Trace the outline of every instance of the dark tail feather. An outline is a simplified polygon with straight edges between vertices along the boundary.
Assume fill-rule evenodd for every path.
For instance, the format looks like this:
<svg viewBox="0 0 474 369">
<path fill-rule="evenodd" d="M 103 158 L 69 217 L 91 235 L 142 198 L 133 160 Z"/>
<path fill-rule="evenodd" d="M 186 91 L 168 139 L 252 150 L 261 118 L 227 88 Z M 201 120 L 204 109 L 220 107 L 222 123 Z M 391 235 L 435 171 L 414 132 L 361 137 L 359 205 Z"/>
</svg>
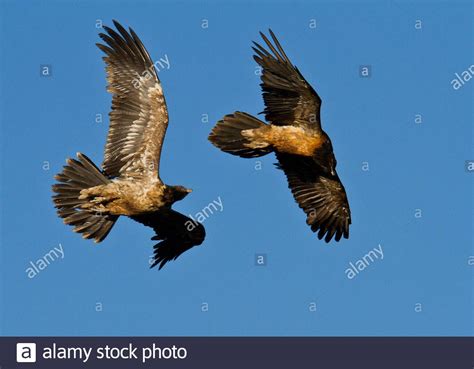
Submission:
<svg viewBox="0 0 474 369">
<path fill-rule="evenodd" d="M 251 129 L 257 129 L 266 126 L 266 124 L 258 119 L 246 113 L 240 112 L 236 112 L 226 116 L 216 124 L 209 136 L 211 143 L 223 151 L 235 155 L 246 158 L 258 157 L 270 153 L 272 150 L 270 146 L 258 147 L 253 147 L 248 146 L 253 142 L 241 134 L 241 131 Z"/>
<path fill-rule="evenodd" d="M 54 193 L 53 200 L 59 216 L 64 219 L 64 223 L 73 226 L 75 232 L 83 233 L 83 238 L 92 239 L 96 242 L 100 242 L 107 236 L 118 217 L 118 216 L 106 214 L 101 214 L 97 212 L 82 209 L 81 205 L 87 202 L 87 199 L 79 199 L 81 190 L 99 185 L 106 184 L 110 182 L 108 178 L 102 174 L 92 161 L 83 154 L 77 153 L 78 160 L 74 159 L 67 159 L 67 165 L 63 167 L 63 171 L 54 177 L 59 182 L 51 187 Z"/>
</svg>

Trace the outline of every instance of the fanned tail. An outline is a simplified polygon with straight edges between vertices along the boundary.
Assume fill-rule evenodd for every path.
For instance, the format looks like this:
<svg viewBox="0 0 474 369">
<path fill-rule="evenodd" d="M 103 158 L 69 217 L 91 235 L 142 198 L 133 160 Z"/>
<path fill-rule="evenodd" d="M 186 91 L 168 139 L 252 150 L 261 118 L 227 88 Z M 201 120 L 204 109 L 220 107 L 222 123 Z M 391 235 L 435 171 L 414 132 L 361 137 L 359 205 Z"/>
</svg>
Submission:
<svg viewBox="0 0 474 369">
<path fill-rule="evenodd" d="M 235 113 L 227 115 L 221 120 L 216 125 L 209 136 L 209 139 L 213 145 L 225 152 L 245 158 L 259 157 L 272 152 L 272 148 L 268 145 L 255 142 L 248 136 L 243 136 L 242 131 L 262 128 L 266 126 L 266 124 L 258 119 L 246 113 L 240 112 L 235 112 Z"/>
<path fill-rule="evenodd" d="M 88 199 L 79 199 L 81 190 L 109 183 L 111 181 L 105 176 L 100 171 L 89 158 L 83 154 L 77 153 L 78 160 L 74 159 L 67 159 L 67 165 L 63 166 L 63 171 L 54 177 L 59 182 L 53 185 L 52 189 L 55 194 L 53 200 L 59 216 L 63 219 L 65 224 L 73 226 L 75 232 L 82 233 L 83 238 L 92 239 L 97 243 L 102 241 L 109 233 L 118 217 L 114 215 L 104 214 L 90 210 L 83 209 L 81 206 L 88 202 Z"/>
</svg>

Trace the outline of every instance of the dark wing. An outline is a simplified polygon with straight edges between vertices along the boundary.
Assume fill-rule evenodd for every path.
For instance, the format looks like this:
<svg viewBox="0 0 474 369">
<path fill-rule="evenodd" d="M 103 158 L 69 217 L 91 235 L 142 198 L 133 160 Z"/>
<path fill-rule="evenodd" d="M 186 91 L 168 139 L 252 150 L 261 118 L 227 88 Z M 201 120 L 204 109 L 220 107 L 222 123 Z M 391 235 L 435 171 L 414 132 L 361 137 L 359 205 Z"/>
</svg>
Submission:
<svg viewBox="0 0 474 369">
<path fill-rule="evenodd" d="M 156 178 L 159 172 L 159 163 L 162 145 L 168 122 L 168 114 L 162 88 L 152 61 L 143 44 L 131 28 L 128 33 L 118 22 L 113 21 L 119 33 L 109 28 L 104 26 L 107 34 L 101 33 L 100 37 L 108 45 L 96 44 L 107 55 L 103 58 L 106 64 L 107 78 L 108 83 L 107 90 L 113 94 L 109 133 L 107 139 L 102 167 L 106 174 L 112 177 L 122 176 L 141 177 L 148 176 Z"/>
<path fill-rule="evenodd" d="M 261 32 L 259 33 L 270 50 L 270 52 L 254 41 L 253 49 L 255 52 L 254 59 L 263 69 L 261 86 L 263 93 L 263 98 L 266 106 L 263 113 L 265 114 L 266 120 L 276 125 L 287 125 L 302 126 L 310 129 L 317 130 L 321 130 L 320 119 L 320 113 L 321 99 L 295 66 L 293 66 L 277 39 L 273 32 L 269 30 L 271 36 L 273 40 L 274 44 Z"/>
<path fill-rule="evenodd" d="M 334 177 L 328 177 L 311 158 L 287 154 L 277 153 L 277 158 L 279 162 L 277 166 L 285 172 L 288 180 L 289 187 L 296 201 L 307 215 L 307 223 L 311 228 L 314 233 L 318 231 L 318 238 L 321 239 L 325 236 L 325 241 L 329 242 L 335 234 L 335 241 L 340 240 L 343 235 L 345 239 L 349 237 L 349 226 L 351 223 L 351 217 L 349 205 L 345 190 L 337 175 Z"/>
<path fill-rule="evenodd" d="M 151 240 L 162 240 L 154 246 L 154 261 L 151 268 L 159 264 L 159 270 L 169 261 L 177 259 L 180 255 L 194 246 L 199 245 L 204 241 L 205 235 L 205 230 L 203 225 L 195 221 L 180 213 L 170 209 L 165 209 L 149 214 L 136 216 L 132 216 L 131 218 L 149 227 L 153 228 L 156 234 Z"/>
</svg>

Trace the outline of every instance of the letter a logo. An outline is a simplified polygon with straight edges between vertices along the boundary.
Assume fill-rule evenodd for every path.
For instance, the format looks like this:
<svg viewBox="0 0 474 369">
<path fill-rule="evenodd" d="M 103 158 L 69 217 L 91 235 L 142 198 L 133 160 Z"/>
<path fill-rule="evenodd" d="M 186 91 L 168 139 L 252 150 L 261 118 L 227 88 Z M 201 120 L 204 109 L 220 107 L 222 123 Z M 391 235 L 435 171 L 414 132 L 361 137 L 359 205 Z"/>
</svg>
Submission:
<svg viewBox="0 0 474 369">
<path fill-rule="evenodd" d="M 20 363 L 35 363 L 36 361 L 36 344 L 34 343 L 17 343 L 17 351 L 16 349 L 17 357 L 17 362 Z"/>
</svg>

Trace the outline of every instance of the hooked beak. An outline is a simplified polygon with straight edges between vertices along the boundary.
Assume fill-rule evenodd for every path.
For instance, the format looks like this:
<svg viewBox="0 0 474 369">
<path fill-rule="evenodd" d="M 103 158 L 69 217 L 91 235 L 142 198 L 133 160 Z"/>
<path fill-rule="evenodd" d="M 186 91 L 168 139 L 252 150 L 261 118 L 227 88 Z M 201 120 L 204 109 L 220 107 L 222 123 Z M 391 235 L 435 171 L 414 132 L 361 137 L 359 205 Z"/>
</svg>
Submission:
<svg viewBox="0 0 474 369">
<path fill-rule="evenodd" d="M 186 190 L 187 193 L 190 193 L 194 190 L 188 188 Z"/>
</svg>

